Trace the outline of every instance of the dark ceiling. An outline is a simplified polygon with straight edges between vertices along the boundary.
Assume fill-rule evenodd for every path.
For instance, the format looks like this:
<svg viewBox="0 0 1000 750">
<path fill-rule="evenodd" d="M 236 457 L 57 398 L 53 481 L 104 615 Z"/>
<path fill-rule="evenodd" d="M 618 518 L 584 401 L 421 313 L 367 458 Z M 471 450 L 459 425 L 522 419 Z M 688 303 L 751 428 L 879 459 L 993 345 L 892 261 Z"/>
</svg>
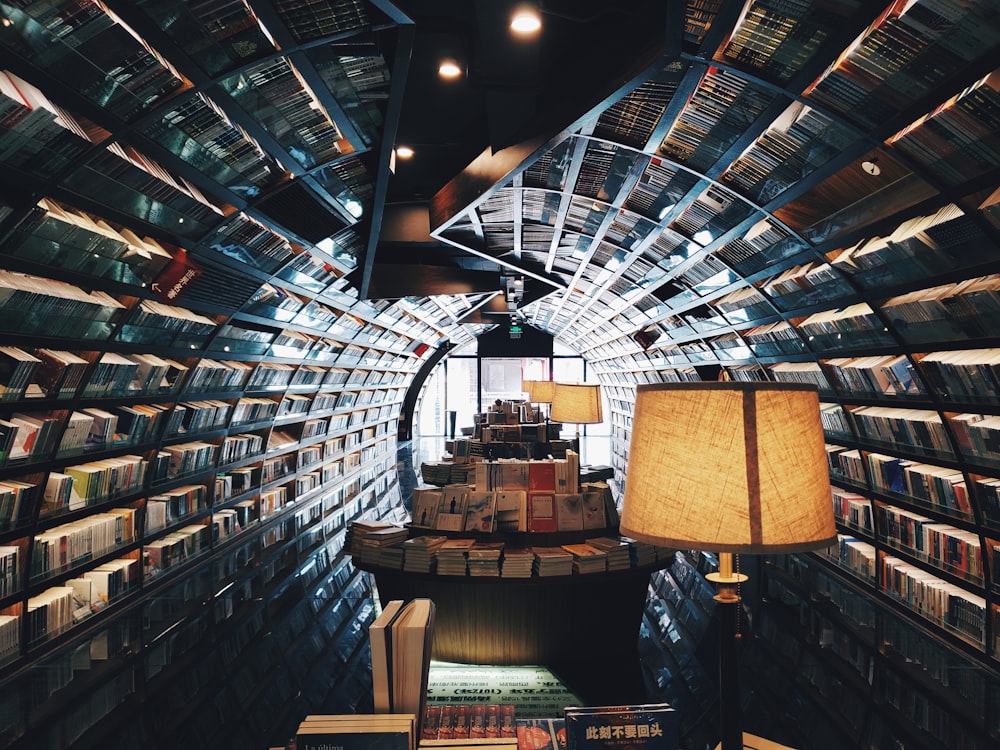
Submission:
<svg viewBox="0 0 1000 750">
<path fill-rule="evenodd" d="M 413 39 L 395 142 L 415 149 L 412 159 L 397 162 L 386 189 L 386 222 L 392 224 L 394 214 L 425 205 L 479 156 L 523 143 L 539 144 L 561 132 L 661 52 L 666 30 L 666 3 L 648 0 L 611 4 L 603 0 L 549 0 L 539 4 L 543 26 L 538 36 L 528 40 L 516 38 L 509 29 L 509 20 L 518 3 L 513 0 L 399 0 L 393 4 L 413 22 Z M 467 292 L 497 291 L 501 284 L 501 266 L 422 235 L 421 230 L 403 239 L 384 230 L 377 249 L 378 264 L 370 277 L 369 297 L 455 293 L 456 286 L 441 283 L 446 278 L 464 285 Z M 456 57 L 467 73 L 457 80 L 443 81 L 437 74 L 438 63 L 443 56 Z M 528 279 L 527 299 L 552 291 L 549 286 Z M 507 314 L 502 303 L 496 312 Z"/>
<path fill-rule="evenodd" d="M 513 38 L 508 28 L 510 14 L 518 3 L 511 0 L 398 0 L 394 4 L 413 21 L 415 32 L 396 143 L 410 145 L 416 152 L 411 160 L 400 163 L 388 186 L 387 203 L 426 202 L 487 147 L 496 150 L 536 138 L 553 136 L 601 100 L 652 52 L 663 47 L 667 2 L 646 0 L 611 4 L 604 0 L 547 0 L 541 4 L 543 28 L 539 36 L 530 42 Z M 437 74 L 438 60 L 447 53 L 466 64 L 467 76 L 454 81 L 442 81 Z"/>
</svg>

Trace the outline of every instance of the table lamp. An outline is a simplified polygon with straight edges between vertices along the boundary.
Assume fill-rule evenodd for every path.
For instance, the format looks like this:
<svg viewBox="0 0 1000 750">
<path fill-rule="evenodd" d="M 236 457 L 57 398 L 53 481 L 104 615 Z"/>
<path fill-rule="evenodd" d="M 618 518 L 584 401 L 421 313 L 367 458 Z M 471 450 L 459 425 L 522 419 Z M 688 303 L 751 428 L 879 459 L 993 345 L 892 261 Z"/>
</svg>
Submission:
<svg viewBox="0 0 1000 750">
<path fill-rule="evenodd" d="M 557 423 L 576 423 L 576 452 L 580 453 L 580 425 L 601 423 L 603 419 L 600 386 L 591 384 L 574 384 L 554 383 L 550 415 L 552 420 Z"/>
<path fill-rule="evenodd" d="M 717 585 L 717 613 L 720 618 L 719 673 L 722 750 L 743 749 L 737 658 L 740 607 L 739 584 L 748 578 L 733 568 L 733 553 L 762 554 L 798 552 L 826 547 L 837 540 L 817 387 L 790 383 L 752 382 L 701 382 L 637 385 L 620 527 L 621 533 L 639 541 L 682 549 L 719 552 L 719 571 L 707 577 Z"/>
<path fill-rule="evenodd" d="M 529 385 L 528 392 L 530 401 L 534 403 L 551 405 L 553 400 L 553 394 L 555 385 L 554 381 L 540 380 L 538 381 L 526 381 Z"/>
</svg>

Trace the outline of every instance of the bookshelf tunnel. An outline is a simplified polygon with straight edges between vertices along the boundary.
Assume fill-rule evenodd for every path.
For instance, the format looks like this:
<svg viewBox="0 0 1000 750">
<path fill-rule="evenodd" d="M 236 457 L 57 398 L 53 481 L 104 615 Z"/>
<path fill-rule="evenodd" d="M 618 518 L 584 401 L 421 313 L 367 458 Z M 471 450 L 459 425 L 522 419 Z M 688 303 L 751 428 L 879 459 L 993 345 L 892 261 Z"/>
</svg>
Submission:
<svg viewBox="0 0 1000 750">
<path fill-rule="evenodd" d="M 579 98 L 486 150 L 421 202 L 396 201 L 394 145 L 407 100 L 408 59 L 422 28 L 417 3 L 380 0 L 236 0 L 232 2 L 0 1 L 0 748 L 268 747 L 284 743 L 305 714 L 367 712 L 372 707 L 367 628 L 377 612 L 370 575 L 355 566 L 346 539 L 352 521 L 408 521 L 397 456 L 410 440 L 417 388 L 436 361 L 491 337 L 518 352 L 512 322 L 581 355 L 611 408 L 613 496 L 623 496 L 636 384 L 723 379 L 810 382 L 819 388 L 839 540 L 829 551 L 743 561 L 753 568 L 743 652 L 746 729 L 798 748 L 988 748 L 1000 741 L 1000 79 L 1000 4 L 978 0 L 635 3 L 649 21 L 632 55 L 602 56 L 605 89 L 568 88 Z M 682 748 L 715 745 L 711 554 L 682 551 L 651 576 L 638 641 L 647 693 L 681 711 Z"/>
</svg>

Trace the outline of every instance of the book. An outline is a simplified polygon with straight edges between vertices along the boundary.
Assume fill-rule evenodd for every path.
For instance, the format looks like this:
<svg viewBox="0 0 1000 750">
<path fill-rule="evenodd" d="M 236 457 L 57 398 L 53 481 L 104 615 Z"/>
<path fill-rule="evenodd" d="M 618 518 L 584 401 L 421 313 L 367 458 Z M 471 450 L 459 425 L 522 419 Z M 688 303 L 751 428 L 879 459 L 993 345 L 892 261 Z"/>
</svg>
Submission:
<svg viewBox="0 0 1000 750">
<path fill-rule="evenodd" d="M 600 529 L 606 528 L 605 503 L 604 492 L 601 490 L 583 491 L 581 503 L 583 529 L 587 530 Z"/>
<path fill-rule="evenodd" d="M 500 560 L 505 544 L 501 541 L 493 541 L 479 540 L 467 550 L 467 571 L 470 576 L 500 576 Z"/>
<path fill-rule="evenodd" d="M 35 382 L 49 398 L 71 397 L 77 390 L 89 365 L 87 360 L 71 352 L 51 349 L 34 349 L 33 354 L 39 358 L 41 362 L 35 374 Z"/>
<path fill-rule="evenodd" d="M 422 719 L 425 713 L 430 661 L 433 642 L 435 611 L 435 603 L 430 598 L 416 598 L 407 602 L 392 622 L 390 627 L 392 688 L 391 703 L 394 712 L 412 714 Z M 419 725 L 416 732 L 419 736 Z"/>
<path fill-rule="evenodd" d="M 503 490 L 496 493 L 496 518 L 492 526 L 495 531 L 528 531 L 528 493 L 523 490 Z"/>
<path fill-rule="evenodd" d="M 296 731 L 295 746 L 298 750 L 331 750 L 335 748 L 346 750 L 415 750 L 417 725 L 415 715 L 392 713 L 388 714 L 308 715 L 300 723 Z"/>
<path fill-rule="evenodd" d="M 424 528 L 436 528 L 436 519 L 442 499 L 442 491 L 423 488 L 419 488 L 414 491 L 412 525 Z"/>
<path fill-rule="evenodd" d="M 556 526 L 558 531 L 579 531 L 584 530 L 584 514 L 583 497 L 582 493 L 558 494 L 554 495 L 555 503 Z"/>
<path fill-rule="evenodd" d="M 606 750 L 626 747 L 630 750 L 679 750 L 679 717 L 675 709 L 665 702 L 615 706 L 567 706 L 564 710 L 567 750 Z"/>
<path fill-rule="evenodd" d="M 485 491 L 473 490 L 468 493 L 464 530 L 469 531 L 490 532 L 494 531 L 494 522 L 496 510 L 496 493 L 492 491 Z"/>
<path fill-rule="evenodd" d="M 554 532 L 558 530 L 557 512 L 554 493 L 549 491 L 528 492 L 528 531 L 534 533 Z"/>
<path fill-rule="evenodd" d="M 81 451 L 85 448 L 94 418 L 91 414 L 80 411 L 74 411 L 69 416 L 58 447 L 58 453 L 63 454 L 71 452 Z"/>
<path fill-rule="evenodd" d="M 383 607 L 382 611 L 368 627 L 370 645 L 374 706 L 375 713 L 392 713 L 392 672 L 391 639 L 389 635 L 392 623 L 403 607 L 403 600 L 391 600 Z"/>
<path fill-rule="evenodd" d="M 556 490 L 556 467 L 554 461 L 531 461 L 528 465 L 528 488 L 529 492 L 547 492 L 554 493 Z"/>
<path fill-rule="evenodd" d="M 562 544 L 563 549 L 570 553 L 573 557 L 573 573 L 586 574 L 596 572 L 603 572 L 607 570 L 607 553 L 598 547 L 588 543 Z"/>
<path fill-rule="evenodd" d="M 436 528 L 440 530 L 462 531 L 464 527 L 468 488 L 464 485 L 447 485 L 442 491 L 436 521 Z"/>
<path fill-rule="evenodd" d="M 38 415 L 19 413 L 13 413 L 9 421 L 17 427 L 7 455 L 8 461 L 12 460 L 43 457 L 51 452 L 58 427 L 60 423 L 59 418 L 45 414 Z"/>
<path fill-rule="evenodd" d="M 516 718 L 515 723 L 518 750 L 566 750 L 566 738 L 565 719 L 561 717 L 551 718 Z"/>
<path fill-rule="evenodd" d="M 36 370 L 41 363 L 39 358 L 17 347 L 11 346 L 0 346 L 0 400 L 16 400 L 22 398 Z"/>
</svg>

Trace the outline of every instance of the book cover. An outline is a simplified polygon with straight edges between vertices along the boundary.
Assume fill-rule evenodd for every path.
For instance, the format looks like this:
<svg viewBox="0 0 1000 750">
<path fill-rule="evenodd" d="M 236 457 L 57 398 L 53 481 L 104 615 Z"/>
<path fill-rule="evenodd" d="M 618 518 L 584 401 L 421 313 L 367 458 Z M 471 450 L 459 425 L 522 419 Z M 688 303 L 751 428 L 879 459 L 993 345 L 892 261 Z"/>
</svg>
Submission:
<svg viewBox="0 0 1000 750">
<path fill-rule="evenodd" d="M 464 531 L 476 531 L 488 533 L 494 531 L 494 520 L 496 509 L 496 493 L 489 491 L 474 491 L 468 494 L 466 514 L 464 526 Z"/>
<path fill-rule="evenodd" d="M 602 529 L 606 527 L 605 506 L 604 491 L 586 491 L 581 495 L 582 516 L 583 530 Z"/>
<path fill-rule="evenodd" d="M 549 492 L 554 493 L 556 490 L 556 467 L 554 462 L 550 461 L 531 461 L 528 465 L 528 470 L 529 492 Z"/>
<path fill-rule="evenodd" d="M 550 492 L 528 492 L 528 531 L 534 533 L 554 532 L 558 530 L 558 524 L 556 514 L 555 495 Z"/>
<path fill-rule="evenodd" d="M 502 489 L 506 491 L 525 490 L 529 490 L 529 463 L 525 461 L 515 460 L 510 461 L 502 461 L 497 464 L 499 468 L 499 484 L 497 489 Z"/>
<path fill-rule="evenodd" d="M 565 721 L 561 716 L 551 718 L 516 718 L 515 722 L 518 750 L 567 750 Z"/>
<path fill-rule="evenodd" d="M 474 740 L 485 738 L 486 734 L 486 708 L 485 704 L 479 703 L 471 705 L 469 714 L 470 730 L 469 738 Z"/>
<path fill-rule="evenodd" d="M 436 528 L 436 522 L 438 511 L 442 498 L 442 493 L 436 490 L 424 489 L 416 489 L 413 506 L 412 525 L 424 528 Z"/>
<path fill-rule="evenodd" d="M 438 730 L 436 739 L 445 740 L 454 740 L 454 728 L 455 706 L 451 704 L 445 704 L 440 707 L 440 713 L 438 725 Z"/>
<path fill-rule="evenodd" d="M 441 717 L 442 707 L 437 705 L 427 705 L 422 724 L 420 738 L 422 742 L 428 740 L 437 740 Z"/>
<path fill-rule="evenodd" d="M 679 750 L 679 720 L 676 710 L 666 703 L 650 703 L 618 706 L 566 707 L 564 713 L 567 746 L 568 750 Z"/>
<path fill-rule="evenodd" d="M 450 485 L 443 488 L 437 514 L 436 528 L 440 530 L 462 531 L 464 527 L 466 505 L 467 501 L 467 487 L 463 485 Z"/>
<path fill-rule="evenodd" d="M 499 706 L 500 723 L 499 726 L 499 736 L 502 738 L 509 738 L 516 739 L 516 705 L 509 703 L 504 703 Z"/>
<path fill-rule="evenodd" d="M 470 732 L 469 717 L 469 706 L 462 704 L 455 704 L 454 709 L 453 735 L 456 740 L 462 740 L 469 739 Z"/>
<path fill-rule="evenodd" d="M 498 491 L 496 495 L 496 515 L 494 527 L 496 531 L 527 531 L 527 493 L 523 491 Z"/>
<path fill-rule="evenodd" d="M 583 495 L 578 493 L 558 494 L 554 495 L 556 508 L 555 512 L 558 531 L 579 531 L 584 530 L 584 518 Z"/>
</svg>

